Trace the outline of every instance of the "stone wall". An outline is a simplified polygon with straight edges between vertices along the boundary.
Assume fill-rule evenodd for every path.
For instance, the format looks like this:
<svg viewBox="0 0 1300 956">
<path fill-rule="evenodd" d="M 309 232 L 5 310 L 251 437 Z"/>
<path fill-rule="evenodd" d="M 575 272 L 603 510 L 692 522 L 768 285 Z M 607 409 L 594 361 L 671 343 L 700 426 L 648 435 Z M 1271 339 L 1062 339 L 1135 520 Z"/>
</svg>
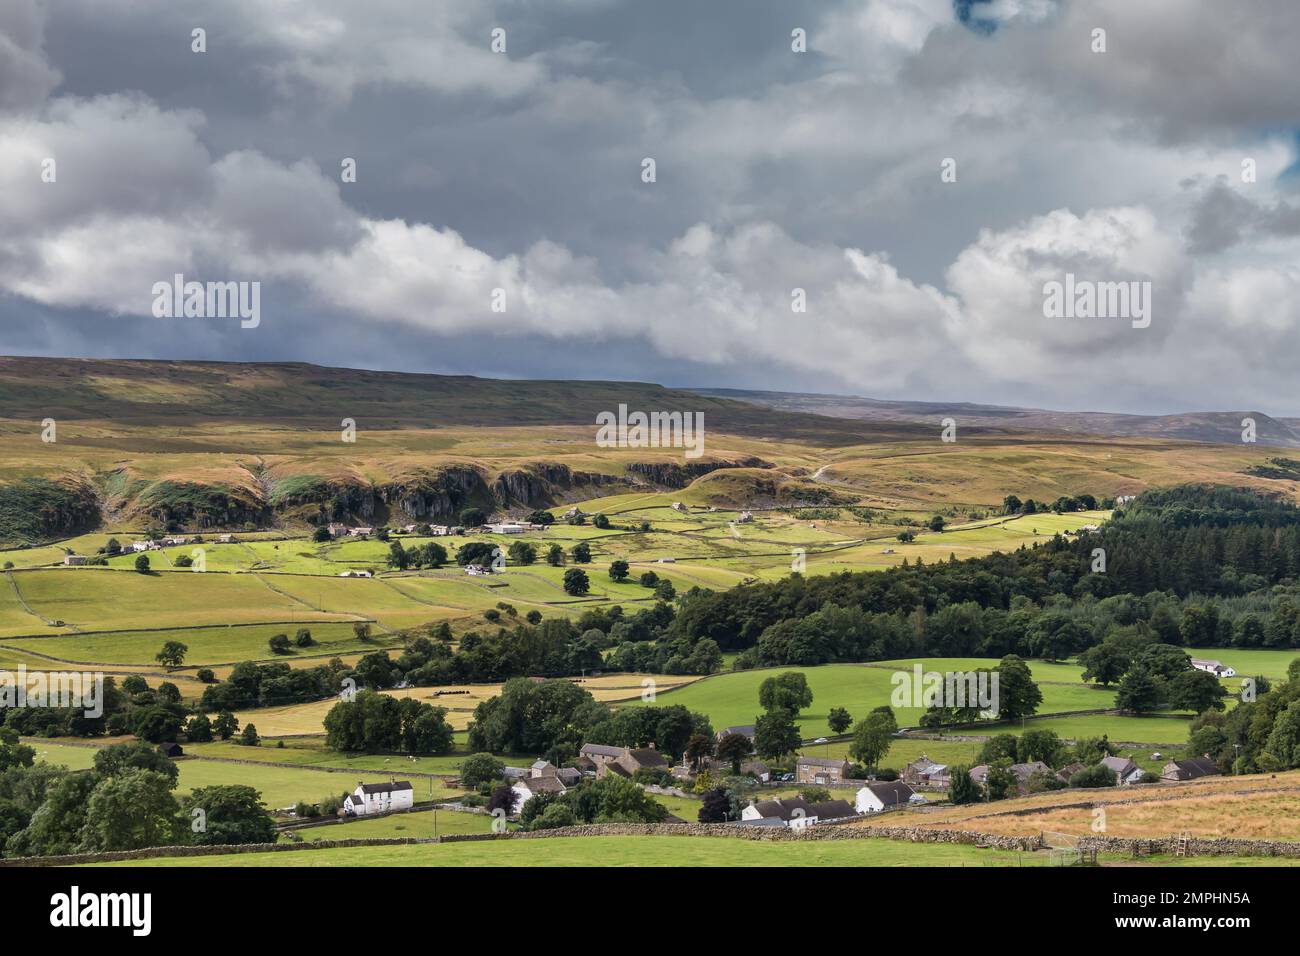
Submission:
<svg viewBox="0 0 1300 956">
<path fill-rule="evenodd" d="M 67 866 L 88 863 L 98 863 L 167 857 L 191 857 L 270 852 L 294 852 L 324 849 L 369 846 L 430 844 L 439 842 L 439 838 L 381 838 L 377 839 L 358 839 L 280 844 L 258 844 L 158 847 L 136 850 L 40 857 L 0 859 L 0 867 Z"/>
<path fill-rule="evenodd" d="M 639 836 L 714 837 L 769 841 L 877 839 L 882 838 L 921 843 L 950 843 L 987 846 L 997 849 L 1025 851 L 1040 849 L 1044 844 L 1039 836 L 1019 837 L 961 831 L 908 827 L 869 827 L 825 825 L 819 824 L 803 829 L 740 826 L 732 824 L 595 824 L 528 832 L 520 832 L 450 835 L 439 838 L 443 843 L 497 840 L 540 839 L 564 837 Z"/>
<path fill-rule="evenodd" d="M 1247 856 L 1300 858 L 1300 843 L 1290 841 L 1226 838 L 1189 838 L 1186 844 L 1186 853 L 1190 856 Z M 1158 839 L 1090 836 L 1079 838 L 1078 849 L 1130 854 L 1136 856 L 1158 854 L 1174 855 L 1179 841 L 1175 836 Z"/>
</svg>

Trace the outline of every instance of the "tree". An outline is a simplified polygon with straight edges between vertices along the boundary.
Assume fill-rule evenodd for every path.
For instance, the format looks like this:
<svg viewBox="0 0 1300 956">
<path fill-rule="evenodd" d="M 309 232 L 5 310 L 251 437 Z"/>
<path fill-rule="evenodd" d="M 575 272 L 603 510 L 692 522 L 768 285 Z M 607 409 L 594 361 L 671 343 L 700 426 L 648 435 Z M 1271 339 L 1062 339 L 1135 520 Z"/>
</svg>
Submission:
<svg viewBox="0 0 1300 956">
<path fill-rule="evenodd" d="M 573 546 L 570 550 L 570 554 L 574 563 L 590 563 L 592 559 L 591 551 L 589 543 L 584 541 Z"/>
<path fill-rule="evenodd" d="M 553 567 L 557 567 L 562 566 L 565 562 L 564 548 L 561 545 L 554 543 L 549 546 L 546 556 L 547 564 Z"/>
<path fill-rule="evenodd" d="M 869 768 L 875 768 L 887 754 L 892 744 L 893 735 L 897 730 L 897 724 L 892 711 L 887 708 L 880 708 L 873 711 L 857 724 L 849 750 L 849 755 Z"/>
<path fill-rule="evenodd" d="M 765 679 L 760 686 L 759 697 L 760 706 L 766 711 L 785 710 L 797 716 L 800 711 L 812 704 L 813 696 L 805 675 L 800 672 L 786 672 Z"/>
<path fill-rule="evenodd" d="M 214 738 L 210 719 L 204 714 L 198 714 L 191 718 L 186 726 L 186 736 L 189 741 L 198 743 L 209 742 Z"/>
<path fill-rule="evenodd" d="M 540 611 L 536 609 L 530 609 L 525 616 L 525 620 L 531 625 L 535 626 L 541 623 L 542 619 L 542 615 Z"/>
<path fill-rule="evenodd" d="M 240 735 L 239 744 L 253 747 L 260 746 L 260 738 L 254 724 L 250 723 L 245 725 Z"/>
<path fill-rule="evenodd" d="M 1117 776 L 1115 772 L 1100 762 L 1077 772 L 1070 777 L 1068 783 L 1069 787 L 1088 788 L 1095 788 L 1114 787 L 1117 782 Z"/>
<path fill-rule="evenodd" d="M 332 540 L 332 535 L 330 529 L 326 526 L 318 526 L 314 531 L 312 535 L 312 540 L 316 543 L 324 543 Z"/>
<path fill-rule="evenodd" d="M 847 709 L 843 707 L 832 707 L 828 714 L 828 724 L 832 732 L 837 735 L 845 733 L 852 724 L 853 720 Z"/>
<path fill-rule="evenodd" d="M 294 641 L 295 645 L 300 648 L 305 648 L 313 646 L 315 642 L 309 629 L 305 628 L 299 628 L 296 633 Z"/>
<path fill-rule="evenodd" d="M 609 567 L 609 577 L 616 582 L 621 582 L 627 579 L 629 575 L 629 565 L 627 561 L 619 559 L 612 562 Z"/>
<path fill-rule="evenodd" d="M 1016 495 L 1012 494 L 1005 497 L 1003 503 L 1003 514 L 1008 515 L 1018 514 L 1024 505 Z"/>
<path fill-rule="evenodd" d="M 174 844 L 180 836 L 177 802 L 171 793 L 173 783 L 161 773 L 131 767 L 118 774 L 99 780 L 86 803 L 85 825 L 82 832 L 84 848 L 95 852 L 136 849 Z"/>
<path fill-rule="evenodd" d="M 927 526 L 931 531 L 938 532 L 942 532 L 946 524 L 946 521 L 944 517 L 940 515 L 934 515 L 928 521 Z"/>
<path fill-rule="evenodd" d="M 589 578 L 583 570 L 576 568 L 570 568 L 565 573 L 563 579 L 563 588 L 565 592 L 573 596 L 581 596 L 587 594 L 590 588 Z"/>
<path fill-rule="evenodd" d="M 532 822 L 529 829 L 534 830 L 547 830 L 575 826 L 580 822 L 575 812 L 567 803 L 559 802 L 551 802 Z"/>
<path fill-rule="evenodd" d="M 818 786 L 804 786 L 798 791 L 798 795 L 806 802 L 811 803 L 818 803 L 830 800 L 832 796 L 829 788 Z"/>
<path fill-rule="evenodd" d="M 751 741 L 745 734 L 733 733 L 724 734 L 717 744 L 715 750 L 715 754 L 719 760 L 730 762 L 733 774 L 740 774 L 741 763 L 753 753 L 753 745 Z"/>
<path fill-rule="evenodd" d="M 158 662 L 170 667 L 178 667 L 182 665 L 188 649 L 187 645 L 175 640 L 170 640 L 165 642 L 155 658 Z"/>
<path fill-rule="evenodd" d="M 1215 675 L 1201 670 L 1191 669 L 1179 674 L 1167 683 L 1167 702 L 1170 707 L 1179 710 L 1189 710 L 1199 714 L 1209 709 L 1218 710 L 1224 709 L 1224 698 L 1227 693 Z"/>
<path fill-rule="evenodd" d="M 610 529 L 610 522 L 608 517 L 603 514 L 597 514 L 593 516 L 592 521 L 593 526 L 599 529 Z"/>
<path fill-rule="evenodd" d="M 659 581 L 655 588 L 655 596 L 657 600 L 666 601 L 672 601 L 676 596 L 676 590 L 671 580 L 664 578 Z"/>
<path fill-rule="evenodd" d="M 510 785 L 504 785 L 494 789 L 486 806 L 490 814 L 498 810 L 504 811 L 504 815 L 508 817 L 514 814 L 518 795 Z"/>
<path fill-rule="evenodd" d="M 183 727 L 182 717 L 167 707 L 155 705 L 142 708 L 136 713 L 133 724 L 133 732 L 142 739 L 154 743 L 177 739 Z"/>
<path fill-rule="evenodd" d="M 1017 791 L 1018 787 L 1018 779 L 1011 770 L 1009 761 L 1002 759 L 990 765 L 988 771 L 985 783 L 985 789 L 987 797 L 990 801 L 1003 799 Z"/>
<path fill-rule="evenodd" d="M 701 802 L 701 807 L 698 813 L 698 822 L 703 823 L 725 823 L 731 818 L 731 798 L 729 793 L 724 787 L 716 787 L 704 792 Z"/>
<path fill-rule="evenodd" d="M 538 524 L 548 526 L 554 523 L 555 519 L 553 513 L 547 510 L 535 510 L 528 515 L 526 520 L 532 524 Z"/>
<path fill-rule="evenodd" d="M 1042 692 L 1033 679 L 1027 664 L 1017 655 L 1004 656 L 996 669 L 999 677 L 998 690 L 998 714 L 1001 719 L 1015 719 L 1033 715 L 1042 701 Z"/>
<path fill-rule="evenodd" d="M 355 622 L 353 626 L 354 635 L 357 640 L 364 642 L 370 640 L 371 628 L 369 622 Z"/>
<path fill-rule="evenodd" d="M 906 530 L 898 533 L 896 536 L 897 540 L 901 543 L 911 543 L 915 538 L 915 533 L 911 531 Z"/>
<path fill-rule="evenodd" d="M 221 711 L 212 723 L 212 730 L 220 740 L 229 740 L 239 729 L 239 724 L 233 714 L 228 711 Z"/>
<path fill-rule="evenodd" d="M 195 674 L 196 679 L 202 683 L 209 684 L 216 682 L 215 672 L 210 668 L 199 668 Z"/>
<path fill-rule="evenodd" d="M 1082 676 L 1083 680 L 1096 682 L 1105 687 L 1121 680 L 1131 664 L 1131 658 L 1128 652 L 1120 645 L 1107 640 L 1088 649 L 1079 654 L 1078 661 L 1084 668 Z"/>
<path fill-rule="evenodd" d="M 779 759 L 797 751 L 802 741 L 793 713 L 783 710 L 774 710 L 758 718 L 755 724 L 754 748 L 763 759 Z"/>
<path fill-rule="evenodd" d="M 390 545 L 387 560 L 388 567 L 400 570 L 405 570 L 410 566 L 411 558 L 400 540 L 393 540 Z"/>
<path fill-rule="evenodd" d="M 508 549 L 508 556 L 512 564 L 519 565 L 531 565 L 536 561 L 537 555 L 536 549 L 532 544 L 522 541 L 514 541 Z"/>
<path fill-rule="evenodd" d="M 639 581 L 642 587 L 650 588 L 652 589 L 656 588 L 660 580 L 658 575 L 653 571 L 646 571 L 640 576 Z"/>
<path fill-rule="evenodd" d="M 472 507 L 461 510 L 459 517 L 459 521 L 460 525 L 466 528 L 474 528 L 479 527 L 486 523 L 487 517 L 481 509 Z"/>
<path fill-rule="evenodd" d="M 1136 713 L 1156 710 L 1159 706 L 1161 693 L 1159 684 L 1151 672 L 1144 667 L 1136 667 L 1127 673 L 1121 682 L 1115 698 L 1115 704 L 1119 709 Z"/>
<path fill-rule="evenodd" d="M 268 644 L 271 651 L 276 654 L 288 654 L 291 649 L 290 640 L 286 634 L 276 634 L 269 639 Z"/>
<path fill-rule="evenodd" d="M 135 570 L 140 573 L 148 573 L 150 569 L 150 561 L 146 554 L 141 553 L 135 558 L 134 565 Z"/>
<path fill-rule="evenodd" d="M 704 762 L 715 753 L 715 747 L 714 740 L 711 736 L 703 734 L 696 734 L 691 736 L 687 743 L 685 756 L 695 770 L 699 770 Z"/>
<path fill-rule="evenodd" d="M 980 785 L 971 778 L 968 767 L 963 765 L 952 767 L 948 792 L 948 799 L 954 804 L 967 804 L 981 801 L 983 796 Z"/>
<path fill-rule="evenodd" d="M 505 772 L 505 764 L 490 753 L 476 753 L 466 758 L 462 763 L 460 769 L 460 777 L 462 786 L 475 791 L 483 784 L 502 779 Z"/>
<path fill-rule="evenodd" d="M 200 845 L 231 845 L 275 842 L 276 832 L 274 821 L 262 802 L 260 793 L 254 787 L 243 785 L 226 785 L 195 789 L 182 803 L 182 817 L 190 820 L 194 843 Z"/>
</svg>

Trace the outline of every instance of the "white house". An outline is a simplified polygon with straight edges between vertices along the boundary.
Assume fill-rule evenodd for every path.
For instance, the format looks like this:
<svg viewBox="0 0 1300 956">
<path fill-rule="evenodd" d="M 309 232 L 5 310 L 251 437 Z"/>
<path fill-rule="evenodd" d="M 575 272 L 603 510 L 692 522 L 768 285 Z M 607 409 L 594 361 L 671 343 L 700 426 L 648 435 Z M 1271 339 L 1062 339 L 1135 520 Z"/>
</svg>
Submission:
<svg viewBox="0 0 1300 956">
<path fill-rule="evenodd" d="M 414 802 L 412 784 L 408 781 L 377 784 L 359 784 L 354 792 L 348 796 L 344 803 L 344 810 L 347 815 L 361 815 L 387 812 L 412 808 Z"/>
<path fill-rule="evenodd" d="M 526 803 L 538 794 L 546 792 L 555 793 L 563 793 L 567 788 L 563 782 L 556 776 L 522 776 L 514 782 L 511 788 L 516 797 L 515 812 L 521 811 Z"/>
<path fill-rule="evenodd" d="M 522 534 L 528 530 L 528 526 L 515 522 L 502 522 L 500 523 L 491 523 L 486 526 L 491 533 L 506 534 Z"/>
<path fill-rule="evenodd" d="M 1129 758 L 1117 756 L 1106 756 L 1100 762 L 1117 775 L 1117 785 L 1128 785 L 1139 782 L 1145 772 Z"/>
<path fill-rule="evenodd" d="M 218 535 L 217 539 L 219 543 L 232 543 L 236 540 L 233 534 L 226 533 Z"/>
<path fill-rule="evenodd" d="M 871 813 L 900 808 L 915 802 L 924 802 L 924 798 L 914 792 L 911 787 L 901 781 L 868 783 L 857 791 L 854 808 L 859 813 Z"/>
<path fill-rule="evenodd" d="M 471 564 L 466 566 L 465 570 L 468 575 L 476 576 L 479 575 L 490 575 L 493 573 L 490 567 L 487 567 L 480 565 Z"/>
<path fill-rule="evenodd" d="M 134 552 L 141 552 L 158 549 L 157 543 L 150 540 L 136 541 L 131 543 L 131 550 Z"/>
<path fill-rule="evenodd" d="M 340 573 L 338 576 L 346 578 L 372 578 L 372 573 L 367 570 L 348 570 Z"/>
<path fill-rule="evenodd" d="M 1219 677 L 1232 677 L 1236 676 L 1236 671 L 1232 667 L 1222 664 L 1219 660 L 1201 659 L 1192 659 L 1191 663 L 1193 667 L 1199 670 L 1214 674 Z"/>
</svg>

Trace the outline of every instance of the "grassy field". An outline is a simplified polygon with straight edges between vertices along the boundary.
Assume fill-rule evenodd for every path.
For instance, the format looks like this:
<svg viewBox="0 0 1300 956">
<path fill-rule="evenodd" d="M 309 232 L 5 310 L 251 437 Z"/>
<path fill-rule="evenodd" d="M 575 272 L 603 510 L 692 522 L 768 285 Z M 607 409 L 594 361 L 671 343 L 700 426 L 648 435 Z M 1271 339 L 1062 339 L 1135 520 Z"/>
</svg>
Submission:
<svg viewBox="0 0 1300 956">
<path fill-rule="evenodd" d="M 805 673 L 814 696 L 813 705 L 800 715 L 799 726 L 805 740 L 831 733 L 826 717 L 831 707 L 843 706 L 857 719 L 876 706 L 889 704 L 895 687 L 893 674 L 908 671 L 918 662 L 926 669 L 942 672 L 996 666 L 996 659 L 931 659 L 920 661 L 887 662 L 886 666 L 841 664 L 802 668 L 777 668 L 737 672 L 705 678 L 679 690 L 659 694 L 656 703 L 681 704 L 708 715 L 715 729 L 752 723 L 761 711 L 758 704 L 759 688 L 764 679 L 787 670 Z M 1054 665 L 1031 662 L 1030 666 L 1043 691 L 1042 713 L 1112 707 L 1115 693 L 1064 680 L 1079 673 L 1073 665 Z M 920 706 L 894 709 L 900 726 L 914 726 L 925 711 Z M 640 706 L 641 701 L 629 701 L 627 706 Z"/>
<path fill-rule="evenodd" d="M 299 801 L 316 802 L 330 795 L 338 795 L 355 788 L 359 775 L 365 775 L 369 783 L 417 771 L 405 757 L 372 757 L 358 764 L 335 763 L 282 767 L 188 757 L 177 762 L 180 772 L 177 793 L 186 793 L 205 786 L 242 784 L 252 786 L 261 792 L 264 803 L 272 809 L 290 807 Z M 36 741 L 37 760 L 76 769 L 87 769 L 93 765 L 95 748 Z M 429 778 L 411 777 L 418 800 L 438 799 L 458 794 L 441 781 Z M 358 770 L 357 775 L 320 769 L 327 766 L 340 766 Z M 250 748 L 233 747 L 241 753 L 230 755 L 240 760 L 247 759 L 245 752 Z"/>
<path fill-rule="evenodd" d="M 486 814 L 445 810 L 423 810 L 368 819 L 364 818 L 333 824 L 295 829 L 294 834 L 307 841 L 329 841 L 349 839 L 426 838 L 434 836 L 458 834 L 491 833 L 492 817 Z M 290 842 L 283 834 L 279 842 Z"/>
<path fill-rule="evenodd" d="M 887 840 L 868 840 L 771 843 L 719 837 L 694 838 L 668 836 L 656 837 L 549 838 L 542 840 L 508 840 L 477 843 L 375 847 L 186 858 L 185 865 L 214 866 L 507 866 L 511 867 L 552 866 L 895 866 L 1041 866 L 1050 862 L 1045 854 L 1020 854 L 953 845 L 905 843 Z M 140 866 L 175 865 L 175 860 L 161 859 L 133 861 L 119 865 Z"/>
<path fill-rule="evenodd" d="M 887 840 L 758 842 L 728 837 L 579 837 L 402 846 L 361 847 L 185 858 L 182 865 L 206 867 L 403 867 L 426 866 L 482 867 L 538 867 L 592 866 L 609 867 L 885 867 L 908 866 L 949 867 L 1050 867 L 1050 853 L 1021 853 L 947 844 L 918 844 Z M 1214 858 L 1183 860 L 1159 858 L 1158 865 L 1291 866 L 1300 861 L 1275 858 Z M 176 859 L 157 858 L 94 866 L 163 867 L 177 865 Z M 1103 857 L 1103 863 L 1128 861 Z"/>
</svg>

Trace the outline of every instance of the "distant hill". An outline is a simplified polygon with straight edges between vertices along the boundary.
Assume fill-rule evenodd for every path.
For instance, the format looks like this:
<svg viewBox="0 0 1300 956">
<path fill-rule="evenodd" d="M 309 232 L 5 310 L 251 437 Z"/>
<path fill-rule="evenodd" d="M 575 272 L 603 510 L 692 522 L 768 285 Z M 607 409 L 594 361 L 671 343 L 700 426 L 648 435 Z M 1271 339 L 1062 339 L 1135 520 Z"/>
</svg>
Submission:
<svg viewBox="0 0 1300 956">
<path fill-rule="evenodd" d="M 915 437 L 923 432 L 905 421 L 882 427 L 796 410 L 773 415 L 771 410 L 756 411 L 754 403 L 640 382 L 489 379 L 464 375 L 443 375 L 326 367 L 303 363 L 251 363 L 145 360 L 111 360 L 0 356 L 0 419 L 110 420 L 136 424 L 178 425 L 186 421 L 224 419 L 302 426 L 304 422 L 348 416 L 373 428 L 468 426 L 591 425 L 600 411 L 617 411 L 619 404 L 645 411 L 690 411 L 704 414 L 705 427 L 734 434 L 803 440 L 826 446 L 852 444 L 869 439 Z"/>
<path fill-rule="evenodd" d="M 1242 420 L 1247 417 L 1255 419 L 1257 444 L 1284 447 L 1300 447 L 1300 419 L 1277 418 L 1255 411 L 1191 412 L 1159 416 L 1096 412 L 1069 412 L 996 405 L 910 401 L 889 401 L 853 396 L 706 388 L 694 390 L 703 395 L 746 402 L 780 411 L 809 413 L 830 417 L 872 422 L 924 423 L 931 426 L 944 417 L 953 417 L 966 426 L 1113 437 L 1142 437 L 1227 444 L 1241 444 Z"/>
</svg>

